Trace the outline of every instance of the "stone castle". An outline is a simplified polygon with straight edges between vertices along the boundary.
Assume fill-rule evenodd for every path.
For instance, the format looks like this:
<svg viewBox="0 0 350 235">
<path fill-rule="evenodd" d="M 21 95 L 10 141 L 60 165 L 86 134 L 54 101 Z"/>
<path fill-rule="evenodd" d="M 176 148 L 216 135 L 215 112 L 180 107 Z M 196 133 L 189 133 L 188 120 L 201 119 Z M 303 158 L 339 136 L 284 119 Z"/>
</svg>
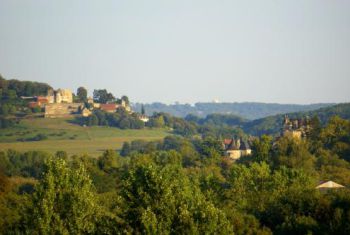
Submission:
<svg viewBox="0 0 350 235">
<path fill-rule="evenodd" d="M 87 101 L 91 107 L 87 108 L 84 103 L 73 103 L 73 93 L 68 89 L 60 89 L 56 90 L 50 89 L 46 97 L 40 97 L 47 102 L 42 103 L 45 109 L 45 113 L 44 118 L 53 118 L 70 117 L 74 115 L 78 115 L 79 114 L 85 117 L 90 116 L 92 113 L 93 109 L 98 109 L 102 110 L 106 112 L 114 113 L 121 108 L 125 109 L 127 112 L 131 113 L 132 111 L 130 106 L 126 104 L 126 102 L 122 99 L 120 104 L 112 103 L 105 104 L 95 103 L 92 98 L 88 98 Z"/>
<path fill-rule="evenodd" d="M 52 103 L 54 104 L 49 104 L 45 105 L 45 113 L 44 117 L 47 118 L 61 118 L 70 117 L 73 115 L 81 114 L 84 108 L 84 104 L 82 103 Z"/>
<path fill-rule="evenodd" d="M 48 92 L 47 98 L 49 103 L 51 104 L 56 103 L 73 103 L 73 94 L 70 90 L 66 89 L 60 89 L 56 90 L 50 89 Z"/>
<path fill-rule="evenodd" d="M 84 104 L 82 103 L 73 103 L 73 94 L 70 90 L 66 89 L 59 89 L 55 91 L 55 90 L 50 89 L 47 96 L 46 97 L 49 103 L 45 105 L 45 118 L 55 118 L 70 117 L 73 115 L 82 113 L 82 112 L 84 108 Z"/>
<path fill-rule="evenodd" d="M 309 134 L 310 130 L 310 121 L 308 117 L 296 119 L 291 119 L 287 116 L 289 115 L 285 115 L 281 132 L 281 136 L 289 136 L 291 137 L 300 139 L 305 137 Z"/>
</svg>

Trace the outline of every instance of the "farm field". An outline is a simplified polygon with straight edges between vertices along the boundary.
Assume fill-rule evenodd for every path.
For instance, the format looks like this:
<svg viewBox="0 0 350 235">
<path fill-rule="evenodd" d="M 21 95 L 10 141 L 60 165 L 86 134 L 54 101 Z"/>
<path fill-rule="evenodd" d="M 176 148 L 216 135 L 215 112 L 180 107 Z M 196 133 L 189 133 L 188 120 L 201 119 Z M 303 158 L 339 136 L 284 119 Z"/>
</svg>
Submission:
<svg viewBox="0 0 350 235">
<path fill-rule="evenodd" d="M 114 149 L 119 150 L 124 142 L 138 139 L 147 140 L 154 140 L 161 139 L 170 134 L 167 130 L 163 129 L 123 130 L 111 127 L 101 127 L 97 126 L 91 127 L 85 127 L 73 124 L 71 119 L 51 119 L 38 118 L 20 121 L 22 122 L 15 127 L 1 130 L 0 137 L 0 150 L 13 149 L 20 151 L 38 150 L 53 153 L 59 150 L 65 151 L 69 154 L 87 154 L 91 156 L 99 156 L 105 149 Z M 28 141 L 40 134 L 45 136 L 45 140 L 37 141 Z"/>
</svg>

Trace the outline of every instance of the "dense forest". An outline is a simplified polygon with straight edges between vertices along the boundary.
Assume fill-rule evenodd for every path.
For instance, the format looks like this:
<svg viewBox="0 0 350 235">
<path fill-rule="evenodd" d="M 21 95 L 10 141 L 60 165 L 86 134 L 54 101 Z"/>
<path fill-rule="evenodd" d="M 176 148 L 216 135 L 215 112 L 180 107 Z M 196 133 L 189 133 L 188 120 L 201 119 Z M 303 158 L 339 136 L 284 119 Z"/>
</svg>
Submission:
<svg viewBox="0 0 350 235">
<path fill-rule="evenodd" d="M 143 105 L 145 107 L 147 115 L 151 115 L 155 112 L 159 112 L 168 113 L 174 116 L 180 117 L 184 117 L 190 114 L 198 116 L 203 118 L 208 115 L 217 113 L 220 114 L 231 114 L 243 117 L 243 118 L 251 120 L 262 118 L 273 115 L 286 113 L 306 111 L 316 110 L 317 109 L 330 106 L 335 104 L 313 104 L 307 105 L 285 104 L 262 103 L 254 102 L 244 102 L 240 103 L 236 102 L 232 103 L 206 103 L 198 102 L 193 105 L 187 104 L 173 104 L 169 105 L 157 102 L 150 104 L 145 104 L 137 103 L 133 105 L 133 110 L 140 111 Z"/>
<path fill-rule="evenodd" d="M 320 123 L 314 122 L 310 136 L 306 139 L 297 139 L 285 137 L 277 139 L 265 135 L 252 141 L 253 156 L 245 157 L 234 163 L 223 156 L 221 142 L 214 138 L 188 138 L 177 136 L 170 136 L 161 141 L 150 142 L 136 141 L 124 144 L 122 151 L 107 150 L 98 159 L 87 156 L 69 156 L 64 152 L 57 152 L 55 156 L 42 152 L 28 152 L 22 153 L 12 150 L 0 152 L 0 232 L 6 234 L 203 234 L 350 234 L 350 228 L 350 140 L 350 122 L 338 117 L 332 117 L 323 128 Z M 316 187 L 320 181 L 332 180 L 347 187 L 337 190 L 319 191 Z"/>
</svg>

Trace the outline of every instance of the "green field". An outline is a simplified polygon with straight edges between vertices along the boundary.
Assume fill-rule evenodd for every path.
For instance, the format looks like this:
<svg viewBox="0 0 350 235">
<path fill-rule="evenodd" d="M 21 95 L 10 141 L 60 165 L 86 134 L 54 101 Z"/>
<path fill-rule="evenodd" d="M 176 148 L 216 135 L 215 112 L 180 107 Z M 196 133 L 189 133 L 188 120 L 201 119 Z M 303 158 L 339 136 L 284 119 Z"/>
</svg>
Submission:
<svg viewBox="0 0 350 235">
<path fill-rule="evenodd" d="M 22 120 L 20 124 L 15 127 L 0 130 L 0 150 L 13 149 L 20 151 L 39 150 L 54 153 L 59 150 L 63 150 L 70 154 L 88 154 L 92 156 L 98 156 L 106 149 L 120 149 L 124 141 L 130 141 L 138 139 L 147 140 L 154 140 L 161 139 L 170 134 L 170 133 L 163 129 L 123 130 L 111 127 L 101 127 L 97 126 L 91 127 L 85 127 L 70 123 L 71 119 L 51 119 L 37 118 L 35 119 Z M 39 134 L 43 134 L 49 138 L 47 140 L 35 141 L 26 141 L 31 138 Z"/>
</svg>

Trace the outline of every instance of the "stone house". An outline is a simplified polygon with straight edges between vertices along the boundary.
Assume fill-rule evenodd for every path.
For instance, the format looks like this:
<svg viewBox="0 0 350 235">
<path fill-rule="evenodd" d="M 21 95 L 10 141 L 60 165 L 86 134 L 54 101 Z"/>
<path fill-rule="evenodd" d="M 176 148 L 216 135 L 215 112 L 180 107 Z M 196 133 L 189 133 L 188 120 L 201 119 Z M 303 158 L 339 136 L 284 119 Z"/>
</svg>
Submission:
<svg viewBox="0 0 350 235">
<path fill-rule="evenodd" d="M 251 155 L 251 149 L 247 141 L 243 141 L 241 138 L 237 139 L 231 138 L 233 139 L 225 139 L 223 145 L 224 143 L 224 147 L 225 155 L 227 156 L 233 160 L 236 160 L 242 157 Z"/>
<path fill-rule="evenodd" d="M 145 123 L 149 121 L 149 117 L 148 117 L 145 115 L 141 115 L 137 118 L 139 118 L 139 120 L 143 121 Z"/>
</svg>

